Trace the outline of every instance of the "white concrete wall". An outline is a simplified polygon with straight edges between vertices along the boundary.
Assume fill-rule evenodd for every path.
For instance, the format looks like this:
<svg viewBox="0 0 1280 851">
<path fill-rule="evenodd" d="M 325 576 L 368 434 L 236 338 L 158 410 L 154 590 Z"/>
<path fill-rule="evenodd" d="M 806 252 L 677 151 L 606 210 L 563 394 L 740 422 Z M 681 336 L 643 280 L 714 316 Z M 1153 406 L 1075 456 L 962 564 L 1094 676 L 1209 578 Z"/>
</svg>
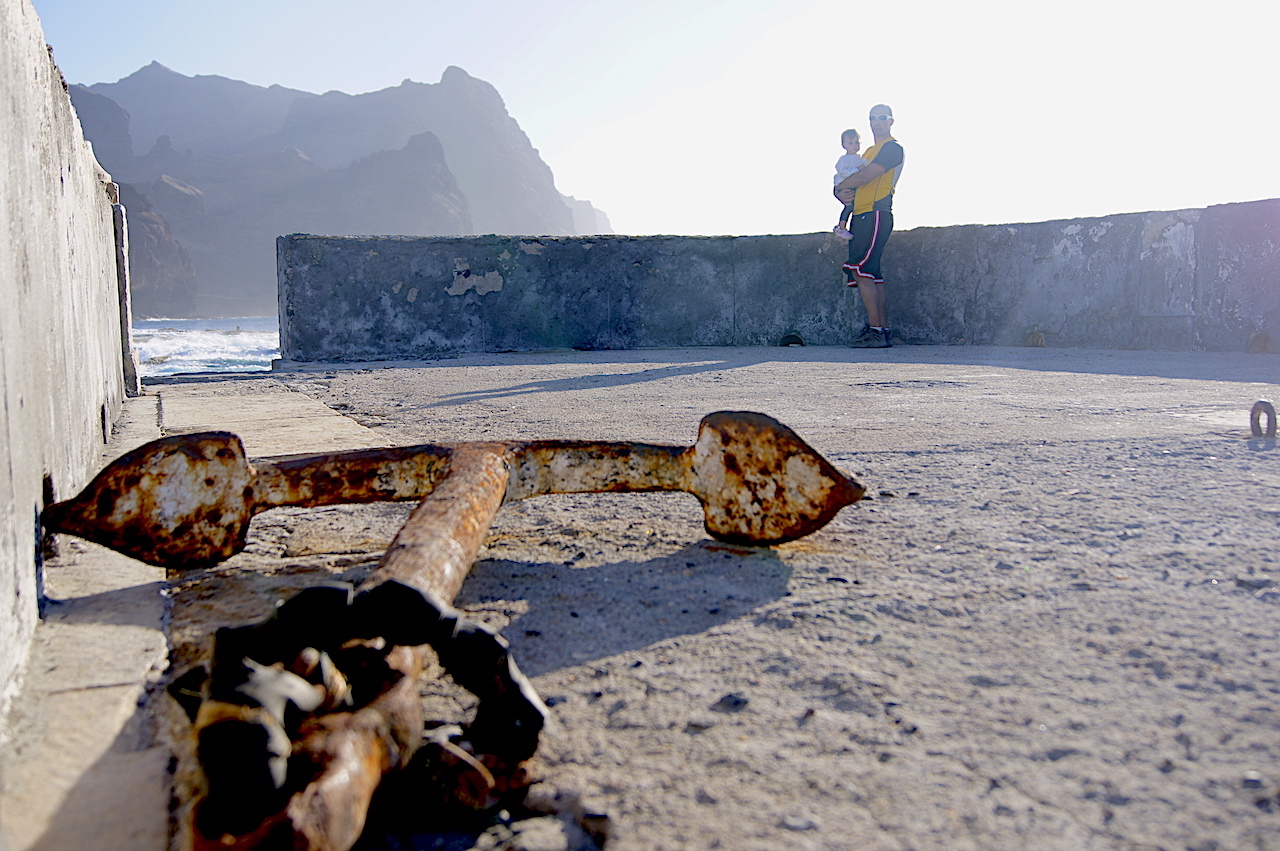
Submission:
<svg viewBox="0 0 1280 851">
<path fill-rule="evenodd" d="M 0 720 L 16 690 L 38 613 L 38 571 L 37 514 L 42 505 L 42 480 L 50 476 L 59 497 L 75 493 L 100 464 L 105 432 L 116 419 L 125 393 L 117 270 L 110 181 L 84 140 L 60 73 L 49 56 L 38 18 L 29 0 L 0 0 L 0 236 L 4 247 L 0 254 Z"/>
</svg>

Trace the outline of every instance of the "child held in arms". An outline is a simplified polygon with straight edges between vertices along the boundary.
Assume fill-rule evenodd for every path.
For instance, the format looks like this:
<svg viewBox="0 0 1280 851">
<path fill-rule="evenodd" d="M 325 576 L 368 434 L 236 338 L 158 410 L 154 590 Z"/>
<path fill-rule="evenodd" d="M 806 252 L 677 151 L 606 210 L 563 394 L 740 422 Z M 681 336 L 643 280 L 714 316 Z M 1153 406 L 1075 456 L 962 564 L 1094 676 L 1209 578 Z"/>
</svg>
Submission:
<svg viewBox="0 0 1280 851">
<path fill-rule="evenodd" d="M 841 144 L 846 153 L 838 158 L 835 166 L 836 170 L 833 185 L 837 185 L 866 165 L 866 160 L 858 155 L 860 148 L 860 135 L 856 129 L 848 129 L 841 134 Z M 832 232 L 846 241 L 852 238 L 848 226 L 854 208 L 852 203 L 843 207 L 838 221 Z"/>
</svg>

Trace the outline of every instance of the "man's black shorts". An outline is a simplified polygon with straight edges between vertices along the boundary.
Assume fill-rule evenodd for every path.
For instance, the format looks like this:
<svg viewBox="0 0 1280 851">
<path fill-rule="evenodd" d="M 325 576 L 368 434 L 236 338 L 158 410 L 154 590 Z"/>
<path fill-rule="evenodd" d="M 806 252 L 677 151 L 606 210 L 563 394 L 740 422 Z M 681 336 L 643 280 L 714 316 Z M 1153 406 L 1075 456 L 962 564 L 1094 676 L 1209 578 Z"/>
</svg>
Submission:
<svg viewBox="0 0 1280 851">
<path fill-rule="evenodd" d="M 893 223 L 892 211 L 873 211 L 852 217 L 849 229 L 852 235 L 848 244 L 849 260 L 843 267 L 850 284 L 856 285 L 858 280 L 868 278 L 877 283 L 884 283 L 881 271 L 881 258 L 886 244 L 892 231 Z"/>
</svg>

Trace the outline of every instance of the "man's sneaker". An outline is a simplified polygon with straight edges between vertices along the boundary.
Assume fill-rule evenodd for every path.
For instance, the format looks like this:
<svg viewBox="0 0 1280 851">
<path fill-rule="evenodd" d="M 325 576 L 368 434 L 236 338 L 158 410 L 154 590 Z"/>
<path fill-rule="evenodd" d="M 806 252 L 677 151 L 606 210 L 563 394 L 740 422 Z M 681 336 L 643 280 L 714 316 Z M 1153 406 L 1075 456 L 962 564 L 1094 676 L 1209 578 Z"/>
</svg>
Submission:
<svg viewBox="0 0 1280 851">
<path fill-rule="evenodd" d="M 866 348 L 882 348 L 891 347 L 888 329 L 874 329 L 868 328 L 866 334 L 861 336 L 851 344 L 853 347 Z"/>
<path fill-rule="evenodd" d="M 852 236 L 851 232 L 841 226 L 838 225 L 833 229 L 833 233 L 843 240 L 851 240 Z"/>
<path fill-rule="evenodd" d="M 865 323 L 861 331 L 850 344 L 853 347 L 873 347 L 874 341 L 880 340 L 880 334 Z"/>
</svg>

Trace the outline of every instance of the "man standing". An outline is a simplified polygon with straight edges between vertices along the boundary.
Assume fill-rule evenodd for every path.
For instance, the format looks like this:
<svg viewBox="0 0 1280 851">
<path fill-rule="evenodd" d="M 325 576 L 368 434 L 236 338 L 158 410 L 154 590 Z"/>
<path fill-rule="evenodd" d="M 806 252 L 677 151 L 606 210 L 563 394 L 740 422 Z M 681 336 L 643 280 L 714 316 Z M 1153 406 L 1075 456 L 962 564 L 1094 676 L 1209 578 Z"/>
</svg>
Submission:
<svg viewBox="0 0 1280 851">
<path fill-rule="evenodd" d="M 893 119 L 891 107 L 881 104 L 872 108 L 869 118 L 875 143 L 863 155 L 869 163 L 835 187 L 834 194 L 844 204 L 854 203 L 850 232 L 848 262 L 843 266 L 849 287 L 858 287 L 867 315 L 867 325 L 851 345 L 857 347 L 887 347 L 891 345 L 886 319 L 886 302 L 885 283 L 881 273 L 881 257 L 893 227 L 892 207 L 893 193 L 902 169 L 904 154 L 901 145 L 890 135 Z"/>
</svg>

